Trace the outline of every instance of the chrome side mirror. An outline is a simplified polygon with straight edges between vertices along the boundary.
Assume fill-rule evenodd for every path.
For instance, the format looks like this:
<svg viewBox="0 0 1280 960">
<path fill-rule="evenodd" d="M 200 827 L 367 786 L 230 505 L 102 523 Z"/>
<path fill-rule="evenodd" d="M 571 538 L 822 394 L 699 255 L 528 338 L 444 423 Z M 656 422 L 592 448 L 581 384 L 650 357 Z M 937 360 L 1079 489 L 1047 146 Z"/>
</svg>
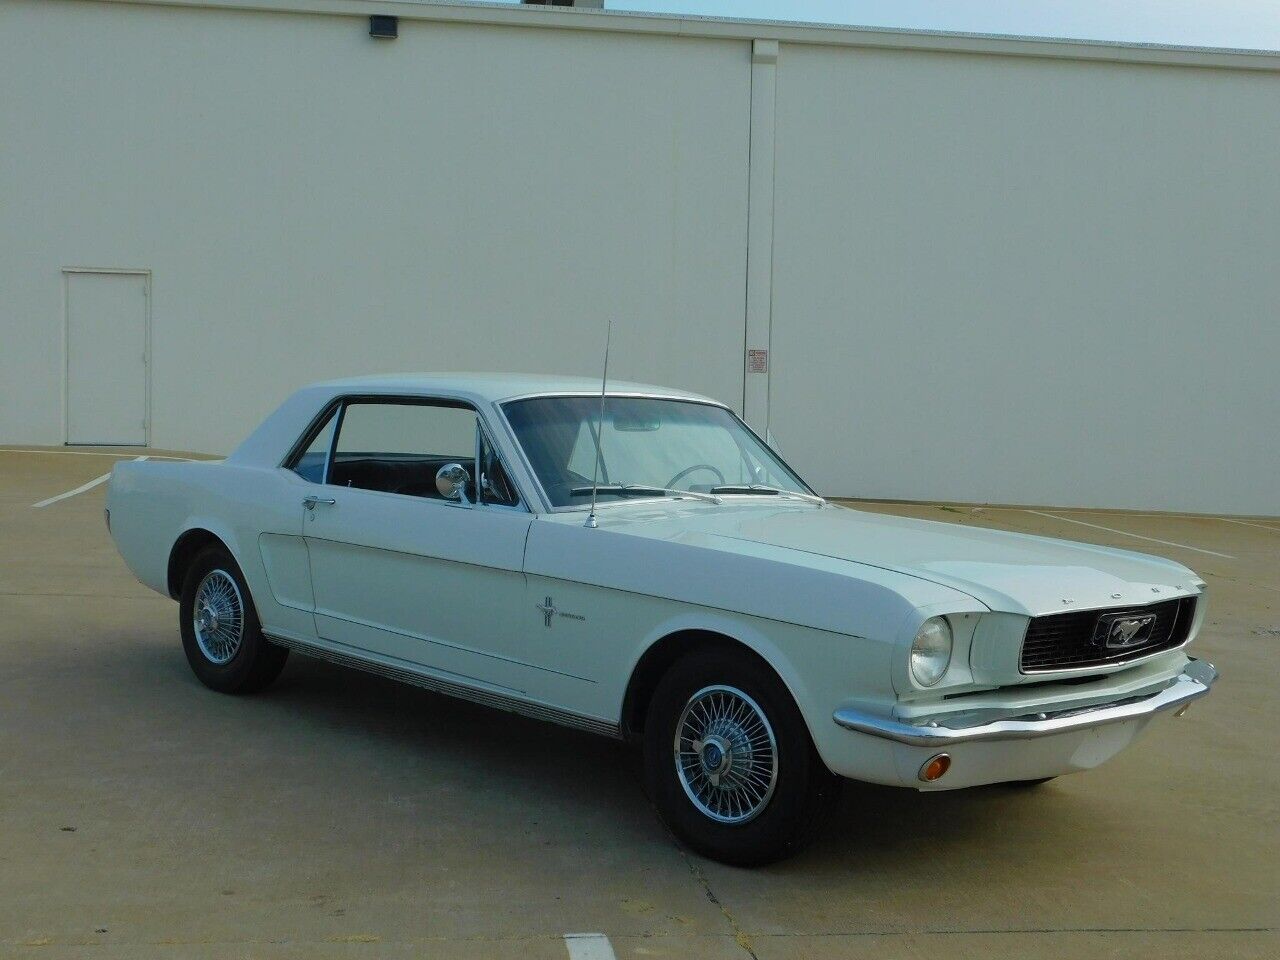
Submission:
<svg viewBox="0 0 1280 960">
<path fill-rule="evenodd" d="M 470 479 L 469 475 L 464 467 L 458 463 L 448 463 L 440 468 L 436 475 L 436 488 L 444 499 L 466 503 L 465 488 Z"/>
</svg>

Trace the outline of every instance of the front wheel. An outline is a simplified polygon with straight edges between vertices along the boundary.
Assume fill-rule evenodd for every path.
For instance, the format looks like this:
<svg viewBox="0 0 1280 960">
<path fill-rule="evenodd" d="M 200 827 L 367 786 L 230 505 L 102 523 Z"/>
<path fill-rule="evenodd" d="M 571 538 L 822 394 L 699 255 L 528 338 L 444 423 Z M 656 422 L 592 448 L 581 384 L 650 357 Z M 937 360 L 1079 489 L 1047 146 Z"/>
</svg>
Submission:
<svg viewBox="0 0 1280 960">
<path fill-rule="evenodd" d="M 251 596 L 237 564 L 225 547 L 218 544 L 204 548 L 196 557 L 187 571 L 180 597 L 180 627 L 184 650 L 192 670 L 204 685 L 223 693 L 252 693 L 270 684 L 282 670 L 288 655 L 287 649 L 271 643 L 263 636 Z"/>
<path fill-rule="evenodd" d="M 803 720 L 789 692 L 768 666 L 749 653 L 717 649 L 694 652 L 676 663 L 661 680 L 650 703 L 644 734 L 645 771 L 648 790 L 661 816 L 679 838 L 697 852 L 727 863 L 751 867 L 777 861 L 797 853 L 816 834 L 838 795 L 839 779 L 829 772 L 815 750 Z"/>
</svg>

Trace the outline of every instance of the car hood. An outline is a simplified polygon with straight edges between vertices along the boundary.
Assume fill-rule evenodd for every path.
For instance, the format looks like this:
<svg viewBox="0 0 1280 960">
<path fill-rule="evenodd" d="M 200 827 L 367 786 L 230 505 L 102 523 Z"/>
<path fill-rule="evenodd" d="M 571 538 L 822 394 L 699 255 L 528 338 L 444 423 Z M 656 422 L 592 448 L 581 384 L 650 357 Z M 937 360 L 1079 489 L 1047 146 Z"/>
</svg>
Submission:
<svg viewBox="0 0 1280 960">
<path fill-rule="evenodd" d="M 1198 592 L 1204 584 L 1196 574 L 1180 564 L 1154 556 L 1093 545 L 963 525 L 878 514 L 830 505 L 823 508 L 791 501 L 766 505 L 756 501 L 713 506 L 700 504 L 663 509 L 624 506 L 601 524 L 623 532 L 684 542 L 730 551 L 741 541 L 779 548 L 779 561 L 793 552 L 840 559 L 903 573 L 963 591 L 994 610 L 1035 616 L 1072 610 L 1147 603 Z"/>
</svg>

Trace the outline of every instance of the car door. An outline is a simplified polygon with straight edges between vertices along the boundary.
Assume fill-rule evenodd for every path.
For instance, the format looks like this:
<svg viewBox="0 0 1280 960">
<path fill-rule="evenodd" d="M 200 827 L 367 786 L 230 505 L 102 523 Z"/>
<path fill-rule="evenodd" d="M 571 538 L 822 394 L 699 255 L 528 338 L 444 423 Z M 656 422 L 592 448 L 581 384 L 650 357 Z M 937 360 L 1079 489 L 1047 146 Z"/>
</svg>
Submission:
<svg viewBox="0 0 1280 960">
<path fill-rule="evenodd" d="M 317 636 L 326 643 L 396 665 L 423 667 L 458 683 L 487 684 L 522 693 L 529 684 L 530 666 L 496 652 L 494 638 L 511 636 L 518 629 L 524 603 L 523 550 L 532 516 L 514 497 L 505 502 L 491 490 L 478 496 L 476 482 L 480 424 L 475 409 L 456 400 L 379 397 L 345 399 L 335 414 L 335 431 L 322 473 L 309 496 L 303 527 L 308 556 Z M 453 499 L 442 494 L 435 479 L 442 468 L 458 465 L 466 481 Z"/>
</svg>

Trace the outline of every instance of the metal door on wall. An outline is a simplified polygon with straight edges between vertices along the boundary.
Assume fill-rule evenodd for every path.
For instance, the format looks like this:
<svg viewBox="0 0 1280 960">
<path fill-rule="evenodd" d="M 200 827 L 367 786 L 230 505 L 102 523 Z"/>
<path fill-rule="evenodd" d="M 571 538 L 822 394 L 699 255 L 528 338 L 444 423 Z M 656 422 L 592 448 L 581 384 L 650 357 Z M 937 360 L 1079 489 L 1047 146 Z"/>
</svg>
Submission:
<svg viewBox="0 0 1280 960">
<path fill-rule="evenodd" d="M 66 286 L 66 444 L 147 445 L 147 339 L 149 275 L 143 272 L 66 270 L 64 274 Z"/>
</svg>

